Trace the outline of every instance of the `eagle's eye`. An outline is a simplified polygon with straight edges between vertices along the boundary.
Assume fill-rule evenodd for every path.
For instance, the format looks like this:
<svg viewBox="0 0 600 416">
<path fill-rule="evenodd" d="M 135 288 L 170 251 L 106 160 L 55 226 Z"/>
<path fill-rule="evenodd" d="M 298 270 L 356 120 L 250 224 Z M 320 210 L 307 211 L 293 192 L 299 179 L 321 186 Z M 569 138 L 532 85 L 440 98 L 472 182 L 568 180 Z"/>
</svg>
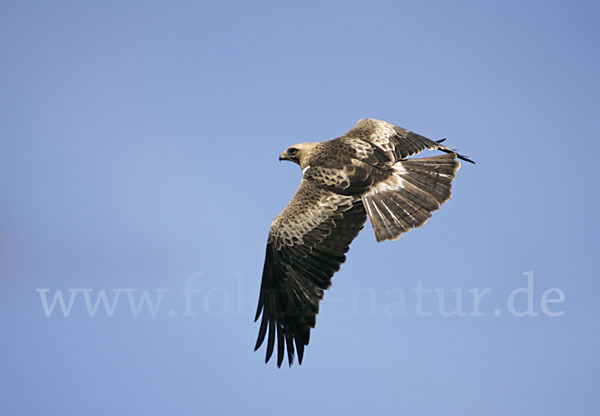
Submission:
<svg viewBox="0 0 600 416">
<path fill-rule="evenodd" d="M 290 156 L 294 156 L 296 155 L 298 150 L 295 148 L 290 148 L 287 150 L 287 154 Z"/>
</svg>

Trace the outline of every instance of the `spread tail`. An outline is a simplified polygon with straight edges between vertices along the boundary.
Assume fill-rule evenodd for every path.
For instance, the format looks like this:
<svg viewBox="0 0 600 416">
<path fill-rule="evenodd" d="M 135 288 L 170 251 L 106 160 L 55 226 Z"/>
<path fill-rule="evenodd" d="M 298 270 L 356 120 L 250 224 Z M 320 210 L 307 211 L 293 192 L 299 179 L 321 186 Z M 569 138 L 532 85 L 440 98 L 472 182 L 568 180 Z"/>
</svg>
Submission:
<svg viewBox="0 0 600 416">
<path fill-rule="evenodd" d="M 374 230 L 377 241 L 392 240 L 398 239 L 402 233 L 406 232 L 413 228 L 424 225 L 433 211 L 437 210 L 442 204 L 451 198 L 451 184 L 460 165 L 456 159 L 457 155 L 452 153 L 426 158 L 418 158 L 401 161 L 393 165 L 394 172 L 389 177 L 373 186 L 372 190 L 361 196 Z"/>
</svg>

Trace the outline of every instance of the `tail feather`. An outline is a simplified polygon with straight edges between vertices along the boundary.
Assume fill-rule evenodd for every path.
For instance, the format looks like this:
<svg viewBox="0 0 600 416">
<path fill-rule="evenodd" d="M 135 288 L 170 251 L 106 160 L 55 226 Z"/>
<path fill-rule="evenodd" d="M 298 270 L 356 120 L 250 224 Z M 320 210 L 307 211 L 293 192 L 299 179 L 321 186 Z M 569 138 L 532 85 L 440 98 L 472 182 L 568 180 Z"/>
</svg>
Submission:
<svg viewBox="0 0 600 416">
<path fill-rule="evenodd" d="M 399 162 L 393 167 L 394 171 L 389 177 L 373 186 L 370 192 L 363 195 L 363 201 L 372 224 L 377 241 L 392 240 L 399 238 L 401 234 L 426 223 L 432 212 L 436 210 L 451 197 L 451 184 L 460 165 L 456 158 L 456 154 L 451 153 L 428 158 L 412 159 Z"/>
</svg>

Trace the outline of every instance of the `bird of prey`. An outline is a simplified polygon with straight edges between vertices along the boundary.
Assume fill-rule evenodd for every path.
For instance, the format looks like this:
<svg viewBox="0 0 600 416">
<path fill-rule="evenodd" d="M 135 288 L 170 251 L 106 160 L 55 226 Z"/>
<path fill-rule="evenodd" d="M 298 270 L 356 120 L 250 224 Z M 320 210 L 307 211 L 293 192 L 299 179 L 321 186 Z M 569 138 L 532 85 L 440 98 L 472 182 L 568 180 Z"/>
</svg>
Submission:
<svg viewBox="0 0 600 416">
<path fill-rule="evenodd" d="M 434 141 L 388 122 L 372 119 L 362 119 L 345 135 L 328 141 L 312 143 L 302 143 L 289 147 L 278 159 L 292 161 L 301 167 L 303 176 L 298 190 L 288 205 L 271 224 L 255 321 L 262 317 L 255 351 L 259 348 L 267 336 L 266 363 L 270 360 L 277 343 L 277 366 L 281 366 L 287 349 L 288 365 L 292 365 L 295 350 L 301 365 L 311 328 L 315 328 L 316 316 L 325 290 L 330 287 L 333 274 L 339 270 L 352 241 L 363 227 L 368 215 L 377 241 L 396 240 L 405 232 L 425 224 L 431 213 L 451 197 L 451 184 L 460 165 L 457 159 L 475 163 L 440 143 L 444 140 Z M 408 158 L 426 149 L 437 150 L 445 154 L 423 158 Z"/>
</svg>

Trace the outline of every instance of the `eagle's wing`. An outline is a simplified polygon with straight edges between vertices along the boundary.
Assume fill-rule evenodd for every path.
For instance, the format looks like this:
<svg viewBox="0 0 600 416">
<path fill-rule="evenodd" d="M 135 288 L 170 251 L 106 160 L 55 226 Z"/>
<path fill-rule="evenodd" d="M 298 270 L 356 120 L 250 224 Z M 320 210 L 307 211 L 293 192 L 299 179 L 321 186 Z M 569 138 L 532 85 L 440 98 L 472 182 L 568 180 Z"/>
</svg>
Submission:
<svg viewBox="0 0 600 416">
<path fill-rule="evenodd" d="M 373 180 L 362 195 L 363 203 L 370 218 L 377 241 L 394 240 L 413 228 L 423 226 L 434 211 L 451 198 L 451 184 L 460 165 L 456 158 L 473 163 L 470 159 L 437 142 L 387 122 L 373 119 L 362 119 L 345 135 L 339 139 L 354 149 L 354 157 L 372 167 L 369 176 Z M 424 158 L 407 158 L 426 149 L 439 150 L 448 154 Z"/>
<path fill-rule="evenodd" d="M 385 153 L 388 164 L 392 164 L 398 161 L 403 160 L 420 152 L 426 149 L 437 150 L 447 153 L 451 153 L 456 154 L 458 159 L 473 163 L 475 163 L 466 156 L 460 155 L 456 151 L 441 144 L 442 140 L 438 141 L 434 141 L 418 134 L 395 125 L 384 121 L 373 119 L 362 119 L 343 137 L 349 139 L 358 139 L 365 140 L 374 145 Z"/>
<path fill-rule="evenodd" d="M 278 348 L 277 365 L 281 366 L 286 348 L 289 364 L 293 363 L 294 345 L 298 353 L 298 361 L 302 362 L 304 347 L 308 345 L 310 329 L 315 326 L 320 300 L 331 283 L 330 279 L 344 261 L 351 242 L 363 227 L 366 220 L 366 213 L 360 197 L 336 194 L 320 186 L 312 180 L 305 178 L 290 203 L 273 222 L 269 234 L 259 300 L 255 320 L 263 313 L 255 350 L 260 347 L 268 333 L 267 341 L 266 362 L 272 357 L 276 339 Z"/>
</svg>

